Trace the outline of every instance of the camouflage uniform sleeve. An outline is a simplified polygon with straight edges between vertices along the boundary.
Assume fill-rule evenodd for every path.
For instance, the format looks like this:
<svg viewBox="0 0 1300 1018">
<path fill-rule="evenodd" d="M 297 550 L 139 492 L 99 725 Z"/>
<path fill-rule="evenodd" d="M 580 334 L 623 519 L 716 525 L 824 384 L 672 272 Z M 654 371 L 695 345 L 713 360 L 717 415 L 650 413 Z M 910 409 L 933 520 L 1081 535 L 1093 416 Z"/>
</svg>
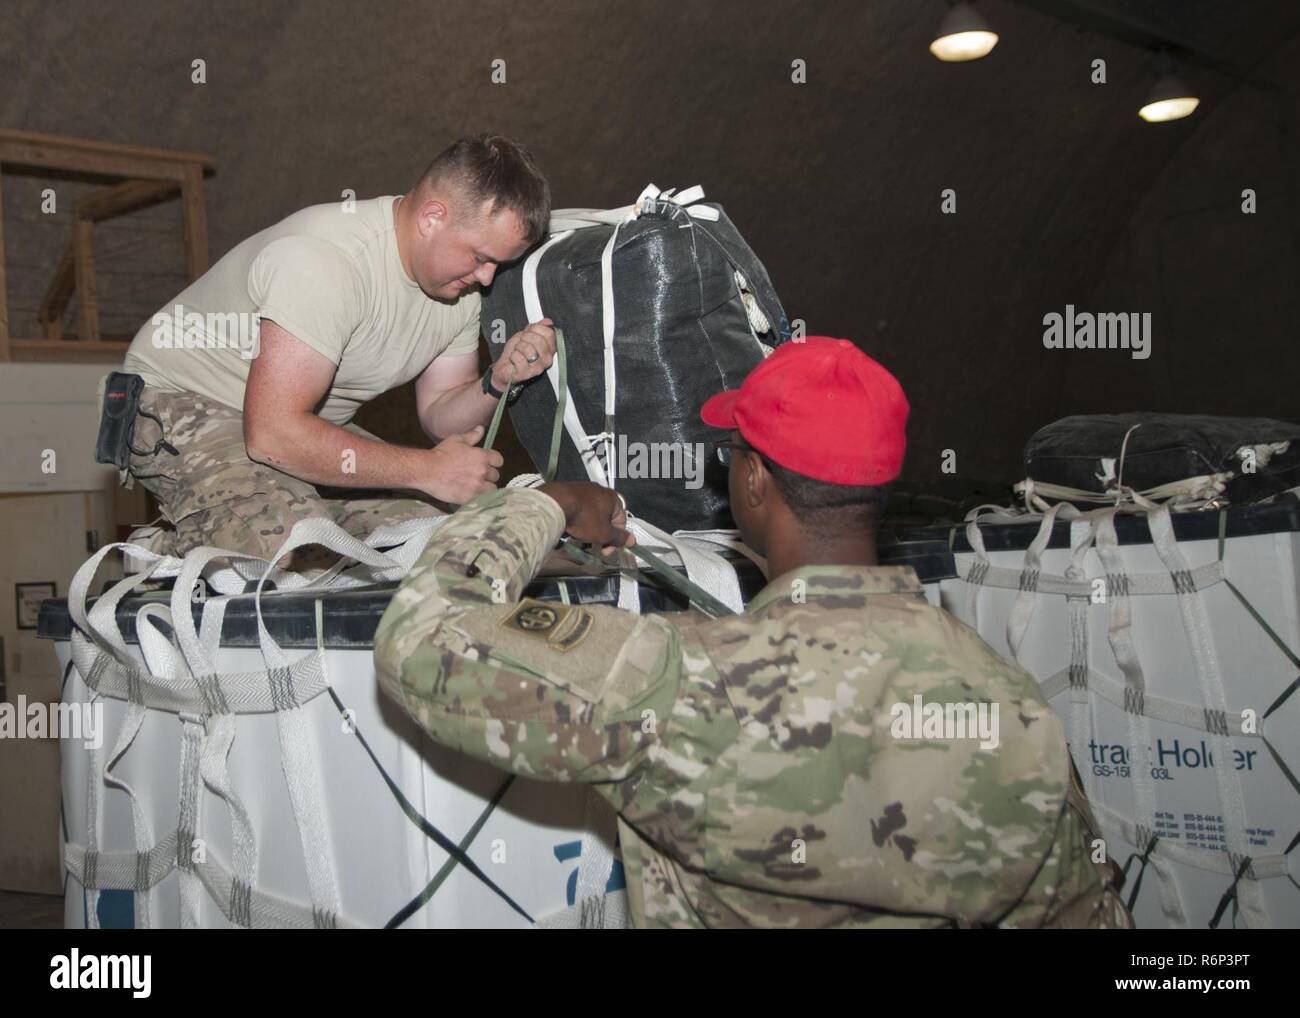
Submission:
<svg viewBox="0 0 1300 1018">
<path fill-rule="evenodd" d="M 662 617 L 636 615 L 604 606 L 572 605 L 517 599 L 563 531 L 564 517 L 558 505 L 542 492 L 505 488 L 476 497 L 440 527 L 386 610 L 375 637 L 376 668 L 382 690 L 400 703 L 435 740 L 514 773 L 552 780 L 606 782 L 632 777 L 646 761 L 658 718 L 667 718 L 676 695 L 680 671 L 679 635 Z"/>
</svg>

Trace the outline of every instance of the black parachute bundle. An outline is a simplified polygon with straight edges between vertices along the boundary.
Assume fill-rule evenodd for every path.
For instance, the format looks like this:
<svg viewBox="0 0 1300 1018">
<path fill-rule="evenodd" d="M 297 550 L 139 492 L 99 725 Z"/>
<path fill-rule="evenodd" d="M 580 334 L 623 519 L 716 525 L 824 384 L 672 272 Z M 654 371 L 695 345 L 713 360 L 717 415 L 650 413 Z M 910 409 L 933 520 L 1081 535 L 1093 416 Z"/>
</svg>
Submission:
<svg viewBox="0 0 1300 1018">
<path fill-rule="evenodd" d="M 577 210 L 555 212 L 550 240 L 521 261 L 499 272 L 484 297 L 481 319 L 494 361 L 509 337 L 543 314 L 563 330 L 568 391 L 579 427 L 606 478 L 613 466 L 613 484 L 634 514 L 666 530 L 732 527 L 727 501 L 726 471 L 712 454 L 710 443 L 723 435 L 699 421 L 702 403 L 719 390 L 736 388 L 771 349 L 791 336 L 786 316 L 765 269 L 718 204 L 696 200 L 697 189 L 674 197 L 647 189 L 635 216 Z M 528 382 L 510 411 L 515 430 L 539 472 L 546 468 L 557 404 L 554 384 L 543 376 Z M 557 480 L 591 479 L 569 427 L 561 440 Z M 613 297 L 612 364 L 615 381 L 612 420 L 606 414 L 605 284 Z M 576 224 L 583 226 L 562 237 L 563 227 Z M 605 251 L 616 229 L 613 248 Z"/>
<path fill-rule="evenodd" d="M 1034 482 L 1101 494 L 1118 483 L 1137 492 L 1156 490 L 1196 477 L 1214 477 L 1222 499 L 1233 504 L 1247 504 L 1269 498 L 1300 484 L 1300 425 L 1269 419 L 1136 412 L 1110 415 L 1080 415 L 1063 418 L 1035 432 L 1025 448 L 1026 476 Z M 1085 501 L 1068 495 L 1066 501 Z M 1208 487 L 1200 495 L 1212 494 Z"/>
</svg>

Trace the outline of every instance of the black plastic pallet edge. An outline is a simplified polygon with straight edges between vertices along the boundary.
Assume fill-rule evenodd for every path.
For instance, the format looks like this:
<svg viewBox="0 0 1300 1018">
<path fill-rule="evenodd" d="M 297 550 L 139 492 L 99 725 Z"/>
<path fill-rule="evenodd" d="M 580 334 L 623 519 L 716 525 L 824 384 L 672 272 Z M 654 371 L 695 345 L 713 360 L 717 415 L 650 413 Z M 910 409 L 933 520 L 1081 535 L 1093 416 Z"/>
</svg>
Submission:
<svg viewBox="0 0 1300 1018">
<path fill-rule="evenodd" d="M 394 583 L 305 595 L 285 593 L 264 596 L 263 617 L 272 636 L 283 648 L 300 648 L 316 646 L 315 601 L 321 599 L 326 635 L 324 645 L 330 649 L 370 648 L 378 621 L 398 584 Z M 953 552 L 970 553 L 963 523 L 952 526 L 913 528 L 881 533 L 878 554 L 881 565 L 912 566 L 924 584 L 957 577 Z M 1300 531 L 1300 502 L 1290 501 L 1231 509 L 1227 515 L 1226 536 L 1230 538 Z M 230 602 L 224 622 L 222 644 L 229 647 L 257 647 L 258 640 L 251 596 Z M 987 551 L 1026 550 L 1038 532 L 1038 520 L 1019 523 L 986 524 L 981 527 Z M 601 577 L 564 577 L 572 599 L 578 603 L 614 604 L 617 600 L 618 577 L 609 575 Z M 1219 511 L 1173 514 L 1174 535 L 1181 541 L 1218 540 Z M 65 598 L 43 601 L 38 618 L 38 638 L 67 641 L 73 629 Z M 644 609 L 653 612 L 680 611 L 687 607 L 680 595 L 645 583 L 639 585 Z M 1151 543 L 1145 516 L 1127 515 L 1116 518 L 1117 537 L 1121 545 Z M 118 607 L 117 620 L 128 643 L 136 643 L 135 614 L 148 599 L 132 597 Z M 744 559 L 736 564 L 747 603 L 765 583 L 757 568 Z M 531 584 L 524 594 L 543 600 L 560 600 L 557 579 L 545 579 Z M 1057 522 L 1048 547 L 1069 548 L 1069 521 Z M 195 604 L 196 627 L 202 609 Z M 153 601 L 168 604 L 164 594 Z M 952 548 L 948 539 L 954 530 Z"/>
<path fill-rule="evenodd" d="M 288 592 L 263 595 L 263 619 L 270 636 L 283 648 L 314 648 L 317 644 L 315 601 L 320 600 L 326 649 L 370 649 L 381 616 L 390 602 L 399 583 L 394 582 L 359 588 L 299 594 Z M 617 575 L 545 578 L 526 587 L 524 596 L 550 601 L 561 601 L 559 579 L 563 579 L 573 604 L 617 604 L 619 579 Z M 223 622 L 222 647 L 259 647 L 253 596 L 244 595 L 229 602 Z M 65 599 L 48 599 L 42 603 L 38 617 L 37 637 L 57 641 L 69 641 L 74 626 Z M 137 644 L 136 613 L 148 603 L 169 604 L 170 592 L 161 592 L 155 597 L 128 598 L 116 608 L 116 621 L 127 644 Z M 680 594 L 643 582 L 639 587 L 643 611 L 655 613 L 683 611 L 689 606 Z M 756 566 L 744 563 L 736 565 L 745 601 L 755 596 L 765 583 Z M 201 621 L 202 605 L 195 603 L 192 610 L 196 629 Z M 156 620 L 162 632 L 169 631 L 164 621 Z"/>
<path fill-rule="evenodd" d="M 965 536 L 966 523 L 947 526 L 901 529 L 893 533 L 881 535 L 879 554 L 881 565 L 913 565 L 923 583 L 935 582 L 957 577 L 953 553 L 967 554 L 973 551 Z M 1228 509 L 1225 536 L 1234 538 L 1300 531 L 1300 502 L 1290 499 L 1281 502 Z M 1037 535 L 1040 519 L 1031 519 L 1024 522 L 980 524 L 986 552 L 1025 551 Z M 1175 536 L 1179 542 L 1218 540 L 1221 512 L 1212 510 L 1176 513 L 1171 516 Z M 1119 545 L 1150 544 L 1152 538 L 1144 515 L 1121 515 L 1116 518 L 1116 534 Z M 1047 547 L 1054 549 L 1070 548 L 1070 521 L 1057 521 Z"/>
</svg>

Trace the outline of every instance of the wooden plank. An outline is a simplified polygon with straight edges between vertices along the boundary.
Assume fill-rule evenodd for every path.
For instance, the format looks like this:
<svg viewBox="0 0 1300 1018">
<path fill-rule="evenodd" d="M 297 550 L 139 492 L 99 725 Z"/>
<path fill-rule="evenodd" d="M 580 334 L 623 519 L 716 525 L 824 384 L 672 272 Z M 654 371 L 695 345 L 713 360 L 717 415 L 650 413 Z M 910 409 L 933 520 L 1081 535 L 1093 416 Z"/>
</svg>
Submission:
<svg viewBox="0 0 1300 1018">
<path fill-rule="evenodd" d="M 6 361 L 10 359 L 10 338 L 8 313 L 3 218 L 3 186 L 0 187 L 0 361 Z M 0 174 L 0 185 L 2 184 L 2 174 Z"/>
<path fill-rule="evenodd" d="M 62 319 L 75 288 L 75 273 L 73 245 L 69 243 L 49 284 L 39 309 L 37 317 L 45 339 L 62 339 Z"/>
<path fill-rule="evenodd" d="M 74 218 L 86 219 L 92 222 L 97 222 L 140 209 L 156 203 L 176 193 L 179 185 L 173 181 L 143 180 L 129 180 L 120 184 L 103 189 L 76 202 L 73 209 Z"/>
<path fill-rule="evenodd" d="M 100 340 L 93 246 L 93 224 L 86 220 L 74 220 L 72 245 L 79 320 L 78 339 L 83 342 L 96 342 Z"/>
<path fill-rule="evenodd" d="M 178 189 L 177 183 L 169 181 L 142 181 L 132 180 L 97 192 L 78 201 L 73 208 L 74 223 L 84 220 L 92 223 L 130 212 L 154 203 L 176 193 Z M 76 289 L 75 242 L 66 249 L 42 300 L 37 316 L 45 339 L 62 339 L 62 319 L 69 300 Z M 90 263 L 93 268 L 93 249 L 89 248 Z"/>
<path fill-rule="evenodd" d="M 129 157 L 184 163 L 196 163 L 208 169 L 214 168 L 215 164 L 213 157 L 199 153 L 128 145 L 33 132 L 7 129 L 0 129 L 0 147 L 9 144 L 19 146 L 38 146 L 47 152 Z"/>
<path fill-rule="evenodd" d="M 78 362 L 122 363 L 130 344 L 128 339 L 103 340 L 93 343 L 70 342 L 66 340 L 12 339 L 10 343 L 10 359 L 14 361 L 39 362 L 72 361 Z"/>
<path fill-rule="evenodd" d="M 152 180 L 167 179 L 179 181 L 184 179 L 185 167 L 196 164 L 175 160 L 162 160 L 152 157 L 131 156 L 61 148 L 43 144 L 0 140 L 0 163 L 11 163 L 29 167 L 66 170 L 91 174 Z"/>
<path fill-rule="evenodd" d="M 199 278 L 209 266 L 208 240 L 202 169 L 196 165 L 187 165 L 185 169 L 185 175 L 182 187 L 183 220 L 187 275 L 190 283 Z"/>
</svg>

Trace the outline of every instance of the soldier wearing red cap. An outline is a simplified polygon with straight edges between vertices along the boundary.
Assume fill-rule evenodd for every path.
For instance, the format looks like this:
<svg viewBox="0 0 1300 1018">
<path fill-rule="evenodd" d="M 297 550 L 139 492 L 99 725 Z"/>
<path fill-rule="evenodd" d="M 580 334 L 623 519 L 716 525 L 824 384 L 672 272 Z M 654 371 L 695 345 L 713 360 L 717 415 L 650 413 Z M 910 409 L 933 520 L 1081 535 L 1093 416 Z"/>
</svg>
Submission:
<svg viewBox="0 0 1300 1018">
<path fill-rule="evenodd" d="M 1069 795 L 1070 769 L 1062 727 L 1029 674 L 999 658 L 974 632 L 928 602 L 912 568 L 878 566 L 874 533 L 888 485 L 902 469 L 908 404 L 896 379 L 846 340 L 813 337 L 779 347 L 735 391 L 719 393 L 702 408 L 704 422 L 731 432 L 717 444 L 728 469 L 732 511 L 748 545 L 767 558 L 769 582 L 740 615 L 710 619 L 696 613 L 638 616 L 607 607 L 515 602 L 561 534 L 612 548 L 632 543 L 617 494 L 582 482 L 489 492 L 465 506 L 437 532 L 380 622 L 375 645 L 380 684 L 438 741 L 530 778 L 590 782 L 617 812 L 629 910 L 636 926 L 766 927 L 1125 926 L 1132 922 L 1088 852 L 1086 806 Z"/>
</svg>

